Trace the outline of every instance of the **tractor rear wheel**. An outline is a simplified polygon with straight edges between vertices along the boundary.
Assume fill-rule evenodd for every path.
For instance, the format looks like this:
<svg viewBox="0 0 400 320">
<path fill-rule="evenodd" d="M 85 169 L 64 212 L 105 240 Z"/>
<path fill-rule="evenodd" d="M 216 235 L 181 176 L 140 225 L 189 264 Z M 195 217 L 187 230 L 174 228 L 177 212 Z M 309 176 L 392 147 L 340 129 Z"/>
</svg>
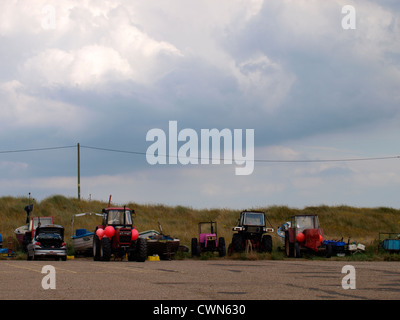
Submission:
<svg viewBox="0 0 400 320">
<path fill-rule="evenodd" d="M 108 237 L 104 237 L 101 239 L 101 243 L 100 256 L 102 261 L 110 261 L 111 255 L 111 241 Z"/>
<path fill-rule="evenodd" d="M 332 245 L 330 244 L 329 243 L 326 247 L 326 256 L 327 258 L 331 258 L 333 251 Z"/>
<path fill-rule="evenodd" d="M 293 257 L 294 251 L 293 244 L 291 244 L 289 240 L 289 236 L 290 235 L 286 234 L 285 239 L 285 252 L 287 257 Z"/>
<path fill-rule="evenodd" d="M 147 243 L 146 239 L 142 238 L 138 238 L 137 241 L 137 256 L 136 261 L 139 262 L 143 262 L 146 260 L 147 256 Z"/>
<path fill-rule="evenodd" d="M 295 258 L 301 258 L 301 254 L 300 245 L 297 241 L 295 244 L 294 253 Z"/>
<path fill-rule="evenodd" d="M 199 256 L 200 254 L 200 252 L 198 244 L 197 238 L 192 238 L 191 243 L 191 247 L 192 257 L 195 256 Z"/>
<path fill-rule="evenodd" d="M 218 240 L 218 249 L 219 255 L 220 257 L 224 257 L 226 253 L 225 240 L 223 237 L 220 237 Z"/>
<path fill-rule="evenodd" d="M 272 237 L 269 235 L 264 235 L 262 238 L 262 243 L 264 252 L 271 253 L 272 251 Z"/>
<path fill-rule="evenodd" d="M 232 241 L 233 251 L 236 252 L 242 252 L 244 247 L 244 241 L 242 235 L 238 233 L 237 233 L 233 235 Z"/>
</svg>

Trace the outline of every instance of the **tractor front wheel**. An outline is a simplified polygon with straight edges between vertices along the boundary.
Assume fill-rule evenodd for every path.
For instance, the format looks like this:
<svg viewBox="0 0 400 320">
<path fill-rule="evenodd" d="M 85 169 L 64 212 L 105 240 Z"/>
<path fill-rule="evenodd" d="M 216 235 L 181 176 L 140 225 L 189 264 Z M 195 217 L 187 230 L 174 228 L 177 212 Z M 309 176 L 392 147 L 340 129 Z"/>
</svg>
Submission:
<svg viewBox="0 0 400 320">
<path fill-rule="evenodd" d="M 197 238 L 192 238 L 191 243 L 191 247 L 192 257 L 195 256 L 199 256 L 200 254 L 200 250 L 198 244 Z"/>
<path fill-rule="evenodd" d="M 100 240 L 95 234 L 93 237 L 93 257 L 94 261 L 99 261 L 100 259 L 100 246 L 101 248 Z"/>
</svg>

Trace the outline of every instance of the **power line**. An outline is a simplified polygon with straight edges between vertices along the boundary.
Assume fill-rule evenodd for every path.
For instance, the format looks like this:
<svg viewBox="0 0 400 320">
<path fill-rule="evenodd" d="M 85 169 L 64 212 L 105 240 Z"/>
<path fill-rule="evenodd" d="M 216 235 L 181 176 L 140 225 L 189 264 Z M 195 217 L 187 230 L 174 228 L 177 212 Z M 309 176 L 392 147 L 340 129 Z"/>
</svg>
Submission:
<svg viewBox="0 0 400 320">
<path fill-rule="evenodd" d="M 103 151 L 113 152 L 124 153 L 140 155 L 146 155 L 146 153 L 145 152 L 133 151 L 120 150 L 114 149 L 105 148 L 97 147 L 87 146 L 81 145 L 80 147 L 82 148 L 98 150 Z"/>
<path fill-rule="evenodd" d="M 76 148 L 76 146 L 59 146 L 57 147 L 36 148 L 28 149 L 10 150 L 0 151 L 0 154 L 13 153 L 29 152 L 42 151 L 55 150 L 59 149 Z"/>
<path fill-rule="evenodd" d="M 260 159 L 255 159 L 254 162 L 258 162 L 277 163 L 291 163 L 322 162 L 343 162 L 360 161 L 364 161 L 383 160 L 396 159 L 400 159 L 400 156 L 388 156 L 384 157 L 374 157 L 358 158 L 354 158 L 332 159 L 314 159 L 292 160 L 279 160 L 281 159 L 276 160 Z"/>
<path fill-rule="evenodd" d="M 324 162 L 340 162 L 363 161 L 383 160 L 396 159 L 400 159 L 400 156 L 386 156 L 382 157 L 377 157 L 355 158 L 331 159 L 301 159 L 297 160 L 269 159 L 254 159 L 254 162 L 275 163 L 301 163 Z M 124 153 L 140 155 L 146 155 L 146 152 L 133 151 L 121 150 L 105 148 L 98 147 L 84 146 L 80 146 L 83 148 L 112 152 Z M 224 158 L 219 159 L 211 158 L 206 158 L 196 157 L 198 158 L 190 157 L 186 157 L 193 159 L 204 160 L 205 159 L 210 161 L 215 160 L 219 160 L 223 162 Z M 158 157 L 168 157 L 177 158 L 177 155 L 168 155 L 170 154 L 160 155 L 159 153 Z"/>
<path fill-rule="evenodd" d="M 385 160 L 396 159 L 400 159 L 400 156 L 384 156 L 380 157 L 376 157 L 354 158 L 332 159 L 301 159 L 295 160 L 273 159 L 254 159 L 254 162 L 263 163 L 310 163 L 333 162 L 344 162 L 367 161 Z M 0 154 L 13 153 L 44 151 L 73 148 L 76 148 L 76 144 L 72 146 L 60 146 L 56 147 L 36 148 L 28 149 L 10 150 L 0 151 Z M 138 155 L 146 155 L 146 152 L 124 150 L 90 146 L 80 145 L 81 148 L 110 152 L 122 153 Z M 219 159 L 211 158 L 204 158 L 199 157 L 191 159 L 205 160 L 206 159 L 210 161 L 217 160 L 224 161 L 224 158 Z M 158 157 L 171 157 L 175 158 L 179 156 L 176 155 L 167 155 L 169 154 L 161 155 L 159 153 Z"/>
<path fill-rule="evenodd" d="M 400 156 L 387 156 L 385 157 L 350 158 L 338 159 L 302 159 L 298 160 L 268 159 L 254 159 L 254 162 L 277 163 L 291 163 L 314 162 L 339 162 L 362 161 L 384 160 L 395 159 L 400 159 Z M 133 151 L 121 150 L 105 148 L 85 146 L 81 146 L 82 148 L 113 152 L 126 153 L 134 154 L 139 155 L 146 155 L 146 152 Z M 198 158 L 190 157 L 186 157 L 192 159 L 205 160 L 205 159 L 210 161 L 214 160 L 218 160 L 223 161 L 223 158 L 217 159 L 196 157 Z M 172 155 L 166 154 L 160 155 L 159 153 L 158 157 L 168 157 L 177 158 L 177 155 Z"/>
</svg>

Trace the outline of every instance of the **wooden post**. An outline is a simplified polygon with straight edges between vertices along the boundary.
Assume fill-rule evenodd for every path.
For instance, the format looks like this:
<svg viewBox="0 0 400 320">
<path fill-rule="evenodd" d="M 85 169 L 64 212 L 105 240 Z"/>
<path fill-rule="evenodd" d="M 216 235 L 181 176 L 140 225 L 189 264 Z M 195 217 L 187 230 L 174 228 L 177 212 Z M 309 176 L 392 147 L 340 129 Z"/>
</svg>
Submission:
<svg viewBox="0 0 400 320">
<path fill-rule="evenodd" d="M 77 146 L 78 162 L 78 200 L 80 201 L 81 196 L 80 191 L 80 145 L 78 142 Z"/>
</svg>

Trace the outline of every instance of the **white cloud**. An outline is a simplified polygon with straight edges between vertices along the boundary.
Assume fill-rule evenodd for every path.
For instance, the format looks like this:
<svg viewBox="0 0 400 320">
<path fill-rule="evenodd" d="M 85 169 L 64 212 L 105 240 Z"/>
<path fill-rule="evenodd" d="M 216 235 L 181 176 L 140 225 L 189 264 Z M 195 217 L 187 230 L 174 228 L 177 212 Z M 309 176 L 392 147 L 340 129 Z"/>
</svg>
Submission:
<svg viewBox="0 0 400 320">
<path fill-rule="evenodd" d="M 1 161 L 0 164 L 0 170 L 8 173 L 17 174 L 26 171 L 27 167 L 28 169 L 28 165 L 26 162 L 16 161 Z M 4 172 L 3 175 L 4 177 Z"/>
<path fill-rule="evenodd" d="M 2 114 L 0 121 L 1 124 L 0 129 L 3 132 L 11 132 L 16 129 L 30 130 L 33 128 L 59 128 L 69 132 L 81 129 L 86 117 L 90 118 L 88 111 L 68 103 L 34 95 L 28 93 L 26 87 L 18 81 L 15 80 L 10 82 L 0 83 L 0 95 L 2 102 L 0 109 Z"/>
<path fill-rule="evenodd" d="M 239 87 L 249 100 L 255 99 L 258 101 L 268 109 L 273 109 L 279 106 L 289 92 L 296 77 L 276 62 L 272 61 L 265 54 L 258 54 L 253 57 L 239 63 L 233 68 L 233 72 L 239 84 Z"/>
<path fill-rule="evenodd" d="M 151 84 L 171 70 L 175 63 L 174 58 L 182 57 L 182 53 L 172 44 L 167 41 L 154 39 L 132 20 L 132 3 L 128 2 L 80 1 L 59 1 L 52 5 L 42 1 L 33 3 L 29 1 L 22 1 L 18 3 L 12 2 L 1 3 L 3 19 L 0 24 L 0 33 L 8 39 L 18 33 L 20 40 L 29 39 L 29 47 L 25 47 L 26 53 L 20 58 L 25 60 L 18 66 L 20 79 L 31 86 L 60 87 L 64 86 L 75 87 L 86 90 L 109 83 L 133 80 L 138 83 Z M 54 8 L 54 28 L 43 28 L 43 21 L 47 21 L 46 10 L 41 10 L 49 6 Z"/>
<path fill-rule="evenodd" d="M 109 81 L 125 81 L 130 79 L 132 75 L 132 70 L 128 62 L 122 58 L 114 49 L 97 45 L 85 46 L 75 51 L 65 51 L 58 49 L 48 49 L 29 59 L 25 63 L 21 71 L 24 77 L 30 76 L 26 81 L 32 81 L 33 87 L 37 84 L 46 87 L 76 87 L 82 89 L 89 89 L 105 83 Z M 34 79 L 31 75 L 35 75 Z"/>
</svg>

